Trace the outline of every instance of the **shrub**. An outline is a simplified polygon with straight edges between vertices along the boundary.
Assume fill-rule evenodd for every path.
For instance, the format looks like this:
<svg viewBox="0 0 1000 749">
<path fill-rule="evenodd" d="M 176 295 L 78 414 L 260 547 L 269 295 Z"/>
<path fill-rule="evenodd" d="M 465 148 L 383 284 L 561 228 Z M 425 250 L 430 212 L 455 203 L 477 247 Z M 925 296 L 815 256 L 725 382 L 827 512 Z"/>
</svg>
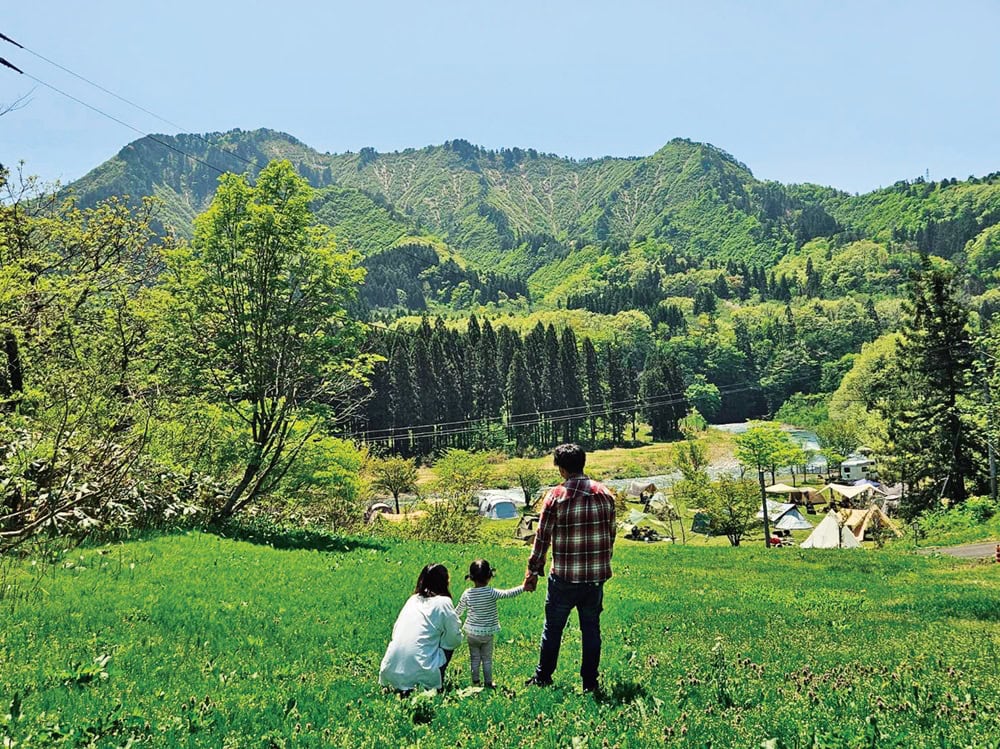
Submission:
<svg viewBox="0 0 1000 749">
<path fill-rule="evenodd" d="M 972 520 L 978 524 L 986 523 L 997 513 L 998 507 L 989 497 L 984 496 L 968 498 L 960 509 Z"/>
</svg>

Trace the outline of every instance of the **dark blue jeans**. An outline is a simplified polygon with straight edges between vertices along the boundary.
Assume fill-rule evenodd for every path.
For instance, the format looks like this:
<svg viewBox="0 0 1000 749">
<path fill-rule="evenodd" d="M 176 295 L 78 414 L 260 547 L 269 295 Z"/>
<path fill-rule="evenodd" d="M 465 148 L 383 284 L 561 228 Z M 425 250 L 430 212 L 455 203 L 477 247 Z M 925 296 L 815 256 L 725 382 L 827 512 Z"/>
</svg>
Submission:
<svg viewBox="0 0 1000 749">
<path fill-rule="evenodd" d="M 600 616 L 603 609 L 603 583 L 572 583 L 564 581 L 554 575 L 549 575 L 545 606 L 545 619 L 541 640 L 539 663 L 534 677 L 541 682 L 549 682 L 556 668 L 563 632 L 571 610 L 575 607 L 578 613 L 582 640 L 582 657 L 580 673 L 584 689 L 593 689 L 597 687 L 601 649 Z"/>
</svg>

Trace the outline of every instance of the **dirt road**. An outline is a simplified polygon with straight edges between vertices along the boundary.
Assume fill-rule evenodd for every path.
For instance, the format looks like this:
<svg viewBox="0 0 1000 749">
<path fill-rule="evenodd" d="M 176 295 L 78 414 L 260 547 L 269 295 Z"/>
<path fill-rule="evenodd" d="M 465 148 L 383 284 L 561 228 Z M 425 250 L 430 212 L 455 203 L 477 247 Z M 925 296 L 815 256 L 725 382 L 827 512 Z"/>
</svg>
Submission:
<svg viewBox="0 0 1000 749">
<path fill-rule="evenodd" d="M 1000 541 L 992 541 L 980 543 L 941 548 L 929 549 L 921 549 L 920 553 L 928 554 L 933 553 L 940 553 L 962 558 L 979 558 L 994 557 L 997 546 Z"/>
</svg>

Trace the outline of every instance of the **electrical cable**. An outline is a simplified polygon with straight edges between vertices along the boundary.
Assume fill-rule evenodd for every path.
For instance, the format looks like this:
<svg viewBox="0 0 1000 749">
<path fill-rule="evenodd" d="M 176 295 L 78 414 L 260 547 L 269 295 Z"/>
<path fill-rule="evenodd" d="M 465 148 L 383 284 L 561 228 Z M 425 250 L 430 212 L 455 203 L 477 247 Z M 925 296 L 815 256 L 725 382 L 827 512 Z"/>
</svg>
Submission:
<svg viewBox="0 0 1000 749">
<path fill-rule="evenodd" d="M 0 40 L 5 41 L 15 46 L 93 87 L 146 114 L 182 132 L 187 130 L 180 125 L 134 102 L 95 82 L 67 67 L 17 42 L 4 34 L 0 33 Z M 99 113 L 109 117 L 117 122 L 158 142 L 173 150 L 180 151 L 148 134 L 101 111 L 57 89 L 18 69 L 0 57 L 0 62 L 50 88 Z M 260 166 L 252 161 L 209 140 L 200 134 L 189 132 L 188 134 L 202 141 L 211 147 L 215 147 L 224 153 L 256 169 Z M 191 158 L 196 159 L 196 157 L 183 153 Z"/>
</svg>

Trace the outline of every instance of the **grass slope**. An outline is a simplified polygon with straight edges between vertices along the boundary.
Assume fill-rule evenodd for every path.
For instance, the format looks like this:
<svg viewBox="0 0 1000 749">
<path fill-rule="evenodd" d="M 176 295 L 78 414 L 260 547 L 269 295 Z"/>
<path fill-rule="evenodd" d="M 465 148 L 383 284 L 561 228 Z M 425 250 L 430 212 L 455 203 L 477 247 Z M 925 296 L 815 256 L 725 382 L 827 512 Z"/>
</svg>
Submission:
<svg viewBox="0 0 1000 749">
<path fill-rule="evenodd" d="M 523 549 L 304 538 L 296 548 L 279 548 L 193 533 L 68 554 L 49 563 L 5 563 L 0 570 L 0 696 L 12 706 L 0 732 L 18 747 L 49 745 L 292 746 L 384 747 L 389 746 L 756 746 L 772 738 L 777 746 L 996 746 L 1000 739 L 1000 689 L 996 682 L 1000 644 L 1000 565 L 976 565 L 890 553 L 835 553 L 622 545 L 615 559 L 617 576 L 607 585 L 603 669 L 608 696 L 599 701 L 578 692 L 579 635 L 574 623 L 568 628 L 555 689 L 539 691 L 520 686 L 533 667 L 542 618 L 542 593 L 503 602 L 495 672 L 501 688 L 491 693 L 468 693 L 467 652 L 458 651 L 450 674 L 458 686 L 442 696 L 401 699 L 380 693 L 375 681 L 392 624 L 422 564 L 437 559 L 453 570 L 453 592 L 461 592 L 461 571 L 472 558 L 485 554 L 499 570 L 499 585 L 518 583 L 526 554 Z"/>
</svg>

